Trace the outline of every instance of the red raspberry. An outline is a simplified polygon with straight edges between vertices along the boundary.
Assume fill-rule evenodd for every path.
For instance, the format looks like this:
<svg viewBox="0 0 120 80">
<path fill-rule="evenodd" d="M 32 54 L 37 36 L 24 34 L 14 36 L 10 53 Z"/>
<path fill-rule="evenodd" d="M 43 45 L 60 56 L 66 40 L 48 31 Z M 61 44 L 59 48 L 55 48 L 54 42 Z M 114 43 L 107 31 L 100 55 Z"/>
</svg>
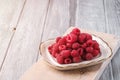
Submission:
<svg viewBox="0 0 120 80">
<path fill-rule="evenodd" d="M 52 45 L 48 47 L 48 51 L 49 51 L 51 55 L 52 52 L 52 48 L 53 46 Z"/>
<path fill-rule="evenodd" d="M 96 42 L 94 42 L 93 48 L 95 49 L 99 49 L 99 44 Z"/>
<path fill-rule="evenodd" d="M 66 49 L 72 51 L 74 49 L 70 48 L 68 48 Z"/>
<path fill-rule="evenodd" d="M 81 45 L 77 42 L 76 42 L 72 44 L 72 48 L 74 49 L 78 49 L 80 46 Z"/>
<path fill-rule="evenodd" d="M 93 55 L 91 53 L 87 53 L 85 57 L 87 59 L 85 60 L 89 60 L 93 59 Z"/>
<path fill-rule="evenodd" d="M 57 37 L 56 39 L 56 43 L 55 43 L 48 47 L 48 50 L 53 57 L 56 58 L 57 62 L 61 64 L 68 64 L 73 62 L 76 63 L 81 62 L 83 60 L 90 60 L 99 55 L 100 53 L 100 48 L 98 42 L 96 40 L 92 40 L 92 36 L 90 34 L 86 33 L 80 33 L 80 30 L 78 28 L 74 28 L 71 33 L 66 36 L 61 37 Z"/>
<path fill-rule="evenodd" d="M 55 57 L 56 59 L 58 55 L 61 55 L 59 53 L 55 53 Z"/>
<path fill-rule="evenodd" d="M 86 52 L 92 53 L 94 49 L 92 48 L 94 47 L 87 47 L 86 50 Z"/>
<path fill-rule="evenodd" d="M 86 42 L 85 44 L 84 42 L 81 47 L 85 49 L 87 46 Z"/>
<path fill-rule="evenodd" d="M 51 53 L 53 57 L 56 57 L 56 53 L 53 49 L 52 53 Z"/>
<path fill-rule="evenodd" d="M 71 33 L 76 34 L 74 35 L 79 35 L 80 34 L 80 30 L 78 28 L 74 28 Z"/>
<path fill-rule="evenodd" d="M 74 34 L 68 34 L 66 38 L 66 41 L 72 43 L 76 41 L 77 41 L 77 36 Z"/>
<path fill-rule="evenodd" d="M 77 50 L 72 50 L 71 52 L 71 56 L 74 57 L 80 56 L 79 55 L 79 54 Z"/>
<path fill-rule="evenodd" d="M 100 48 L 97 48 L 99 49 L 95 49 L 99 51 L 100 54 Z"/>
<path fill-rule="evenodd" d="M 76 63 L 81 62 L 81 57 L 73 57 L 73 62 Z"/>
<path fill-rule="evenodd" d="M 77 50 L 80 56 L 84 55 L 83 54 L 83 48 L 78 48 Z"/>
<path fill-rule="evenodd" d="M 60 52 L 61 50 L 65 50 L 66 48 L 66 46 L 64 45 L 60 45 L 59 48 Z"/>
<path fill-rule="evenodd" d="M 92 56 L 93 55 L 95 58 L 98 54 L 99 56 L 99 51 L 97 50 L 93 50 Z"/>
<path fill-rule="evenodd" d="M 53 46 L 53 51 L 58 52 L 59 50 L 59 46 L 56 42 Z"/>
<path fill-rule="evenodd" d="M 90 34 L 86 33 L 85 32 L 86 36 L 86 40 L 92 40 L 92 36 Z"/>
<path fill-rule="evenodd" d="M 52 46 L 48 46 L 48 50 L 51 50 L 53 46 L 51 45 Z"/>
<path fill-rule="evenodd" d="M 86 60 L 86 54 L 84 52 L 83 55 L 80 57 L 84 60 Z"/>
<path fill-rule="evenodd" d="M 65 45 L 66 43 L 66 39 L 65 38 L 61 38 L 58 42 L 59 45 Z"/>
<path fill-rule="evenodd" d="M 82 32 L 79 36 L 79 41 L 80 43 L 84 43 L 86 40 L 86 35 L 83 33 Z"/>
<path fill-rule="evenodd" d="M 72 61 L 70 58 L 66 58 L 64 61 L 65 64 L 69 64 L 73 62 Z"/>
<path fill-rule="evenodd" d="M 56 44 L 61 38 L 61 37 L 57 37 L 56 40 Z"/>
<path fill-rule="evenodd" d="M 98 42 L 95 40 L 93 40 L 94 45 L 96 43 Z"/>
<path fill-rule="evenodd" d="M 70 48 L 72 47 L 72 43 L 66 43 L 66 45 L 69 49 Z"/>
<path fill-rule="evenodd" d="M 87 46 L 93 46 L 94 44 L 93 40 L 89 40 L 86 42 Z"/>
<path fill-rule="evenodd" d="M 64 64 L 64 57 L 63 59 L 62 55 L 58 55 L 56 58 L 58 63 L 63 64 Z"/>
<path fill-rule="evenodd" d="M 70 50 L 62 50 L 60 54 L 65 58 L 68 58 L 70 55 Z"/>
</svg>

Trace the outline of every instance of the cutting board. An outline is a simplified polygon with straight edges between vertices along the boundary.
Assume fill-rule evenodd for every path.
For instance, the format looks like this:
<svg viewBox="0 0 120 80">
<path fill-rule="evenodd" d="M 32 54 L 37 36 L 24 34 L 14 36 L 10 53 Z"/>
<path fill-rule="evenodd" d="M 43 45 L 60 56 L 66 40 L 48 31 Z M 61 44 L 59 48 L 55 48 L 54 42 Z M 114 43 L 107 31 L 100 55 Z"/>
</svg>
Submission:
<svg viewBox="0 0 120 80">
<path fill-rule="evenodd" d="M 113 57 L 120 46 L 120 38 L 114 35 L 108 34 L 105 33 L 92 31 L 84 29 L 79 29 L 82 31 L 80 32 L 85 32 L 97 35 L 97 36 L 102 38 L 106 43 L 107 41 L 107 43 L 112 50 L 113 55 L 108 59 L 104 62 L 100 64 L 88 67 L 75 70 L 64 71 L 60 71 L 53 68 L 47 65 L 45 61 L 41 58 L 30 68 L 21 76 L 20 80 L 98 80 L 104 70 Z M 68 32 L 74 28 L 72 27 L 70 28 L 65 32 Z"/>
</svg>

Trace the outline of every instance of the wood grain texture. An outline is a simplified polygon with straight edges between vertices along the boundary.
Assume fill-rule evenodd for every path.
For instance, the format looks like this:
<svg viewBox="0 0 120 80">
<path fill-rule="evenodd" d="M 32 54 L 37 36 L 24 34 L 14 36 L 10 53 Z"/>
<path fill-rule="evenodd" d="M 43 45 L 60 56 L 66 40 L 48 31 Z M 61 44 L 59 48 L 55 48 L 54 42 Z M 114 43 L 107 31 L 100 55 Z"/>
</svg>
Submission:
<svg viewBox="0 0 120 80">
<path fill-rule="evenodd" d="M 24 71 L 40 58 L 40 55 L 38 55 L 39 51 L 38 50 L 40 42 L 58 36 L 62 35 L 68 27 L 73 26 L 79 26 L 77 27 L 103 32 L 114 34 L 119 36 L 120 34 L 120 0 L 26 0 L 26 3 L 25 0 L 0 0 L 0 64 L 1 68 L 0 76 L 0 80 L 17 80 Z M 120 78 L 120 63 L 118 63 L 120 56 L 120 48 L 112 61 L 105 70 L 103 74 L 99 80 L 119 80 Z M 15 28 L 16 30 L 13 29 Z"/>
<path fill-rule="evenodd" d="M 88 29 L 102 32 L 107 32 L 105 31 L 106 29 L 105 24 L 106 26 L 105 22 L 105 18 L 104 11 L 103 1 L 101 0 L 77 0 L 77 4 L 76 19 L 76 26 L 79 26 L 80 28 L 84 28 Z"/>
<path fill-rule="evenodd" d="M 11 44 L 8 50 L 6 58 L 3 64 L 2 69 L 0 73 L 0 80 L 18 80 L 18 79 L 23 72 L 35 62 L 38 56 L 38 52 L 39 48 L 40 40 L 43 28 L 43 26 L 47 10 L 48 4 L 49 4 L 49 0 L 27 0 L 27 1 L 24 7 L 23 11 L 21 15 L 21 17 L 17 26 L 17 28 L 13 38 L 11 42 Z"/>
<path fill-rule="evenodd" d="M 110 30 L 111 29 L 107 28 L 108 24 L 107 21 L 106 10 L 105 5 L 106 5 L 104 1 L 102 0 L 83 0 L 85 1 L 81 0 L 78 0 L 77 4 L 76 21 L 76 25 L 81 27 L 82 28 L 90 29 L 98 31 L 105 32 L 109 33 Z M 109 79 L 113 80 L 113 76 L 112 67 L 110 63 L 106 69 L 106 70 L 103 74 L 103 76 L 99 79 L 102 80 L 109 80 Z M 115 27 L 110 26 L 113 28 Z M 109 2 L 110 1 L 106 2 L 109 3 Z"/>
<path fill-rule="evenodd" d="M 99 80 L 115 80 L 113 79 L 112 66 L 111 66 L 111 63 L 108 64 L 108 66 L 106 67 Z M 112 75 L 112 76 L 111 76 Z M 110 76 L 111 76 L 111 77 Z"/>
<path fill-rule="evenodd" d="M 46 19 L 45 25 L 42 38 L 42 41 L 44 41 L 48 39 L 58 37 L 56 36 L 61 36 L 69 26 L 70 15 L 69 14 L 69 0 L 50 0 L 49 8 L 48 9 L 48 13 Z"/>
<path fill-rule="evenodd" d="M 24 5 L 25 0 L 0 0 L 0 71 L 2 66 L 2 65 L 5 59 L 7 52 L 7 50 L 10 44 L 10 40 L 11 41 L 15 31 L 14 28 L 16 28 L 17 23 L 19 20 L 20 14 Z"/>
<path fill-rule="evenodd" d="M 120 78 L 120 62 L 119 64 L 120 56 L 120 47 L 113 59 L 111 65 L 112 63 L 112 71 L 113 77 L 114 79 L 112 80 L 119 80 Z"/>
<path fill-rule="evenodd" d="M 120 0 L 104 0 L 105 12 L 106 18 L 106 22 L 107 26 L 106 24 L 107 30 L 106 28 L 107 33 L 115 34 L 116 35 L 120 36 Z M 116 54 L 111 62 L 111 69 L 112 67 L 111 74 L 113 75 L 113 79 L 110 80 L 119 80 L 120 78 L 120 73 L 119 75 L 120 71 L 120 63 L 118 62 L 120 58 L 120 53 L 119 55 L 120 51 L 120 48 L 117 52 L 117 54 Z M 107 77 L 103 77 L 103 79 L 101 80 L 108 80 Z M 107 71 L 109 70 L 105 70 L 105 72 Z M 103 75 L 105 75 L 104 73 Z"/>
</svg>

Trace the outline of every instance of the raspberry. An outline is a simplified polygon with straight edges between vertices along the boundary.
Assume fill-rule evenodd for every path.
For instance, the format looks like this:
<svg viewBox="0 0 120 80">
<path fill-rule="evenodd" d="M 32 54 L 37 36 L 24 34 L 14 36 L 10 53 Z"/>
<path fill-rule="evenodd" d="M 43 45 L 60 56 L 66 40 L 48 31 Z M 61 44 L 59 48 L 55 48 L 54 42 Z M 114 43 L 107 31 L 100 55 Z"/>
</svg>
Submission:
<svg viewBox="0 0 120 80">
<path fill-rule="evenodd" d="M 74 49 L 70 48 L 68 48 L 66 49 L 72 51 Z"/>
<path fill-rule="evenodd" d="M 59 55 L 61 55 L 59 53 L 55 53 L 55 58 Z"/>
<path fill-rule="evenodd" d="M 100 48 L 97 48 L 99 49 L 95 49 L 99 51 L 100 54 Z"/>
<path fill-rule="evenodd" d="M 61 38 L 58 42 L 59 45 L 65 45 L 66 43 L 66 39 L 65 38 Z"/>
<path fill-rule="evenodd" d="M 73 57 L 73 62 L 76 63 L 81 62 L 81 57 Z"/>
<path fill-rule="evenodd" d="M 85 32 L 86 36 L 86 40 L 92 40 L 92 36 L 90 34 L 86 33 Z"/>
<path fill-rule="evenodd" d="M 74 35 L 79 35 L 80 34 L 80 30 L 78 28 L 74 28 L 71 33 L 76 34 Z"/>
<path fill-rule="evenodd" d="M 71 33 L 72 34 L 68 34 L 66 38 L 66 41 L 72 43 L 76 41 L 77 41 L 77 36 L 76 35 Z"/>
<path fill-rule="evenodd" d="M 48 50 L 51 50 L 53 46 L 52 45 L 48 47 Z"/>
<path fill-rule="evenodd" d="M 71 56 L 74 57 L 80 56 L 79 55 L 79 54 L 77 50 L 72 50 L 71 52 Z"/>
<path fill-rule="evenodd" d="M 66 48 L 66 46 L 64 45 L 60 45 L 59 48 L 60 52 L 61 50 L 65 50 Z"/>
<path fill-rule="evenodd" d="M 85 57 L 87 59 L 85 60 L 89 60 L 93 59 L 93 55 L 91 53 L 87 53 Z"/>
<path fill-rule="evenodd" d="M 62 50 L 60 54 L 65 58 L 68 58 L 70 55 L 70 50 Z"/>
<path fill-rule="evenodd" d="M 94 43 L 93 40 L 89 40 L 86 42 L 87 46 L 93 46 Z"/>
<path fill-rule="evenodd" d="M 85 49 L 87 46 L 86 42 L 85 44 L 84 42 L 81 47 Z"/>
<path fill-rule="evenodd" d="M 92 56 L 93 55 L 95 58 L 99 53 L 99 51 L 97 50 L 93 50 Z"/>
<path fill-rule="evenodd" d="M 80 56 L 84 55 L 83 54 L 83 48 L 78 48 L 77 50 Z"/>
<path fill-rule="evenodd" d="M 51 53 L 53 57 L 56 57 L 56 53 L 53 49 L 52 53 Z"/>
<path fill-rule="evenodd" d="M 84 43 L 86 40 L 86 35 L 83 33 L 82 32 L 79 36 L 79 41 L 80 43 Z"/>
<path fill-rule="evenodd" d="M 86 60 L 86 54 L 83 53 L 84 54 L 80 57 L 84 60 Z"/>
<path fill-rule="evenodd" d="M 56 44 L 61 38 L 61 37 L 57 37 L 56 40 Z"/>
<path fill-rule="evenodd" d="M 59 54 L 56 58 L 58 63 L 63 64 L 64 64 L 64 58 L 60 55 Z"/>
<path fill-rule="evenodd" d="M 53 46 L 52 45 L 48 47 L 48 51 L 49 51 L 51 55 L 52 52 L 52 48 Z"/>
<path fill-rule="evenodd" d="M 79 29 L 78 28 L 74 28 L 67 36 L 59 37 L 56 38 L 56 43 L 55 43 L 48 47 L 48 50 L 51 55 L 55 58 L 56 58 L 57 62 L 61 64 L 77 63 L 85 60 L 90 60 L 99 55 L 100 53 L 100 48 L 98 42 L 96 40 L 92 40 L 92 36 L 90 34 L 86 33 L 81 33 Z"/>
<path fill-rule="evenodd" d="M 70 58 L 66 58 L 64 61 L 65 64 L 69 64 L 73 62 L 72 61 Z"/>
<path fill-rule="evenodd" d="M 94 47 L 87 47 L 86 50 L 86 52 L 88 52 L 92 53 L 94 49 L 92 48 Z"/>
<path fill-rule="evenodd" d="M 92 41 L 95 43 L 97 43 L 97 41 L 95 40 Z"/>
<path fill-rule="evenodd" d="M 99 44 L 96 42 L 94 42 L 93 48 L 95 49 L 99 49 Z"/>
<path fill-rule="evenodd" d="M 58 46 L 59 48 L 59 46 L 56 42 L 53 46 L 53 51 L 58 52 L 59 50 Z"/>
<path fill-rule="evenodd" d="M 75 49 L 79 48 L 80 46 L 80 44 L 76 42 L 72 44 L 72 48 Z"/>
<path fill-rule="evenodd" d="M 69 48 L 73 47 L 72 46 L 72 44 L 70 43 L 66 43 L 66 46 Z"/>
</svg>

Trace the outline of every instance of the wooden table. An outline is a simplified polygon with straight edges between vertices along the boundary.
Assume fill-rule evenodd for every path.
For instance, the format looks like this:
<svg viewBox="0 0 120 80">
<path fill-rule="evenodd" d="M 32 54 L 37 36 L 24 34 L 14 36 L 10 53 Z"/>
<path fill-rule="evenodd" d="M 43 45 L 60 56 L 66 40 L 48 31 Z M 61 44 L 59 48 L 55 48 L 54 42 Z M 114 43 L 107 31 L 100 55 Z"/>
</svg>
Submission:
<svg viewBox="0 0 120 80">
<path fill-rule="evenodd" d="M 0 80 L 18 80 L 23 73 L 34 63 L 40 58 L 39 51 L 39 45 L 41 41 L 45 41 L 49 38 L 53 38 L 59 35 L 62 35 L 68 27 L 73 26 L 77 26 L 81 28 L 85 28 L 93 30 L 107 33 L 114 34 L 119 36 L 120 34 L 120 0 L 0 0 Z M 111 62 L 105 70 L 103 74 L 100 79 L 101 80 L 119 80 L 120 78 L 120 65 L 119 61 L 120 55 L 120 48 L 117 53 L 114 57 Z"/>
</svg>

